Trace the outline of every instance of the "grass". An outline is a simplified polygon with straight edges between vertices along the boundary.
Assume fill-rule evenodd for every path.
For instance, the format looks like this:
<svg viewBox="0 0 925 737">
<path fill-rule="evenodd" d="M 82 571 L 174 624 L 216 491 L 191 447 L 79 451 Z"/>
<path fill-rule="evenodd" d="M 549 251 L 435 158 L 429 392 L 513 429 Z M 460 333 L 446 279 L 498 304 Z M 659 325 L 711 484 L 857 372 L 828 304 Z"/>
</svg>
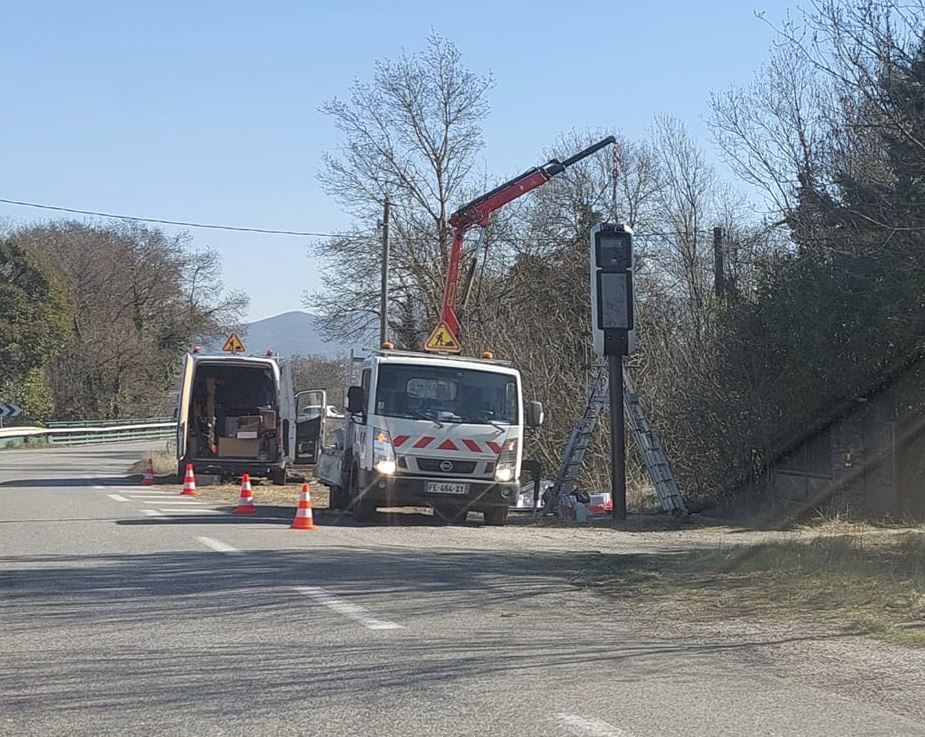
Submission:
<svg viewBox="0 0 925 737">
<path fill-rule="evenodd" d="M 252 479 L 252 486 L 256 506 L 285 506 L 295 508 L 301 487 L 301 483 L 290 483 L 280 486 L 274 485 L 267 480 Z M 181 480 L 177 478 L 177 460 L 173 454 L 164 452 L 146 454 L 132 465 L 129 471 L 129 476 L 141 478 L 148 459 L 152 460 L 156 481 L 160 484 L 180 484 Z M 236 483 L 207 483 L 203 479 L 196 482 L 201 496 L 208 500 L 233 504 L 237 503 L 240 493 L 240 485 Z M 319 508 L 327 508 L 329 495 L 327 487 L 316 483 L 311 483 L 312 506 Z"/>
<path fill-rule="evenodd" d="M 680 617 L 706 621 L 742 616 L 800 620 L 848 631 L 862 632 L 925 648 L 925 535 L 921 531 L 863 532 L 854 534 L 818 535 L 808 540 L 779 540 L 746 545 L 727 545 L 654 555 L 612 555 L 590 561 L 586 583 L 618 597 L 635 599 Z"/>
<path fill-rule="evenodd" d="M 174 454 L 162 451 L 149 454 L 135 462 L 130 469 L 130 475 L 143 475 L 147 460 L 150 458 L 153 464 L 155 477 L 176 477 L 177 461 Z"/>
</svg>

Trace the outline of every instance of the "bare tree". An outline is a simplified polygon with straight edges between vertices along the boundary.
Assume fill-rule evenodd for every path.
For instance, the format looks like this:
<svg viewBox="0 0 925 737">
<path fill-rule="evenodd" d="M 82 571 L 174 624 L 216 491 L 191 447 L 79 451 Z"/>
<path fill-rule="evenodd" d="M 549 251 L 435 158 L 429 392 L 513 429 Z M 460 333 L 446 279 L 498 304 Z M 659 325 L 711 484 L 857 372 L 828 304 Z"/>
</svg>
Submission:
<svg viewBox="0 0 925 737">
<path fill-rule="evenodd" d="M 395 219 L 392 224 L 392 301 L 395 306 L 393 331 L 413 336 L 437 309 L 451 234 L 448 218 L 454 204 L 461 204 L 477 153 L 482 144 L 480 123 L 488 113 L 486 96 L 492 85 L 491 76 L 481 76 L 467 69 L 455 44 L 433 34 L 422 52 L 376 63 L 372 83 L 354 82 L 349 100 L 333 100 L 322 107 L 345 137 L 339 152 L 326 156 L 320 178 L 323 188 L 360 221 L 376 223 L 386 197 L 394 203 Z M 314 250 L 325 262 L 324 289 L 305 298 L 306 304 L 328 317 L 328 333 L 353 338 L 368 329 L 378 317 L 378 238 L 367 229 L 347 238 L 316 244 Z"/>
</svg>

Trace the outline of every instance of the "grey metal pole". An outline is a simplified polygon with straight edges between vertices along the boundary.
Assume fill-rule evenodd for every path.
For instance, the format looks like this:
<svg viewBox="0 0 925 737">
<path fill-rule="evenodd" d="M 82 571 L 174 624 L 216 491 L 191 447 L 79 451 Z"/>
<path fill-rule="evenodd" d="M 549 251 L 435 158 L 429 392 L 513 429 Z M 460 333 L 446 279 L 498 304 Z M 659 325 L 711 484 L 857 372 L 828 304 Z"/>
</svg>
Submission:
<svg viewBox="0 0 925 737">
<path fill-rule="evenodd" d="M 390 250 L 389 234 L 391 203 L 387 198 L 384 203 L 382 237 L 382 259 L 381 282 L 380 311 L 380 345 L 388 339 L 388 285 Z"/>
<path fill-rule="evenodd" d="M 613 509 L 612 513 L 614 521 L 626 520 L 625 436 L 624 421 L 624 403 L 622 369 L 623 356 L 608 356 L 609 376 L 609 388 L 612 454 L 612 467 L 611 490 Z"/>
</svg>

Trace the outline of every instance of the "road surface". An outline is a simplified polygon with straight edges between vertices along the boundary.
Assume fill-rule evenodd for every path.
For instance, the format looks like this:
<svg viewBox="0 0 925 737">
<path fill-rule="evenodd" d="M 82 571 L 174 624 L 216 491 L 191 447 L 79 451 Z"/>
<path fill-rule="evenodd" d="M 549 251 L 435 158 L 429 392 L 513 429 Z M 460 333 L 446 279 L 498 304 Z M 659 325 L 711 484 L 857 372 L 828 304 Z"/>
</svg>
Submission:
<svg viewBox="0 0 925 737">
<path fill-rule="evenodd" d="M 611 531 L 443 526 L 424 520 L 368 527 L 321 514 L 318 532 L 293 532 L 281 518 L 240 519 L 207 502 L 180 500 L 177 487 L 139 487 L 120 476 L 139 455 L 139 445 L 0 452 L 0 734 L 7 736 L 187 735 L 191 737 L 297 735 L 454 735 L 636 737 L 711 735 L 925 735 L 921 690 L 925 660 L 889 645 L 763 629 L 711 635 L 690 634 L 679 622 L 662 622 L 631 601 L 606 599 L 577 585 L 576 561 L 569 550 L 607 548 L 644 555 L 650 539 Z"/>
</svg>

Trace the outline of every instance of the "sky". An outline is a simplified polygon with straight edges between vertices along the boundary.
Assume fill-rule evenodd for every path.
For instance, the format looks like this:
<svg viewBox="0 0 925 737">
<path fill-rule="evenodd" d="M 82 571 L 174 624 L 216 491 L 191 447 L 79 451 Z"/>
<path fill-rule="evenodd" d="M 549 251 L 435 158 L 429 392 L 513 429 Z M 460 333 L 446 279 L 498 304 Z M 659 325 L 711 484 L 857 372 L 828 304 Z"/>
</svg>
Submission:
<svg viewBox="0 0 925 737">
<path fill-rule="evenodd" d="M 504 2 L 262 2 L 171 0 L 147 3 L 2 0 L 0 7 L 0 198 L 75 208 L 173 220 L 316 232 L 336 232 L 350 225 L 350 218 L 318 187 L 317 176 L 323 152 L 334 152 L 342 139 L 318 106 L 336 96 L 346 97 L 353 79 L 369 80 L 376 60 L 422 49 L 432 30 L 455 42 L 471 70 L 495 77 L 478 169 L 501 181 L 539 163 L 560 132 L 590 129 L 644 137 L 655 114 L 675 114 L 683 120 L 714 162 L 721 165 L 705 123 L 710 92 L 747 82 L 767 56 L 774 33 L 754 12 L 778 22 L 795 3 L 781 0 L 715 0 L 709 3 L 512 0 Z M 309 257 L 306 238 L 191 229 L 194 246 L 216 248 L 222 255 L 224 285 L 250 295 L 249 320 L 303 308 L 302 292 L 320 288 L 319 264 Z M 36 210 L 0 204 L 0 220 L 13 225 L 57 216 Z"/>
</svg>

